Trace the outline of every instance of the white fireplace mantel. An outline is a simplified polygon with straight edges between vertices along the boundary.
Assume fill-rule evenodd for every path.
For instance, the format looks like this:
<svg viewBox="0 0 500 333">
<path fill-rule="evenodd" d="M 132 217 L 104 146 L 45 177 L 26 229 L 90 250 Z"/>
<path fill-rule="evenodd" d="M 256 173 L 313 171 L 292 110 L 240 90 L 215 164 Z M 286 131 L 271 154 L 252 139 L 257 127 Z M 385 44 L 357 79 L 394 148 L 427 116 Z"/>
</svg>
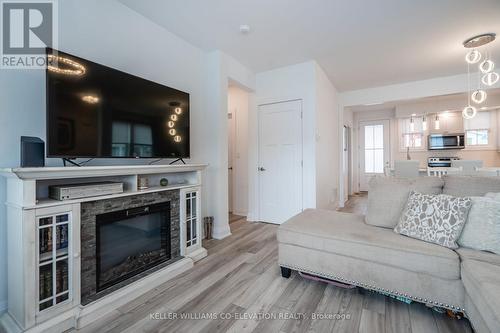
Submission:
<svg viewBox="0 0 500 333">
<path fill-rule="evenodd" d="M 129 301 L 134 299 L 192 267 L 194 262 L 205 257 L 208 253 L 201 245 L 201 218 L 200 214 L 202 174 L 207 164 L 189 164 L 185 165 L 137 165 L 115 166 L 60 167 L 24 168 L 10 168 L 0 169 L 0 176 L 7 178 L 6 206 L 7 216 L 8 282 L 8 311 L 0 317 L 0 325 L 8 332 L 22 332 L 63 331 L 73 328 L 81 328 Z M 134 195 L 146 195 L 150 193 L 170 190 L 180 190 L 181 210 L 181 254 L 183 258 L 85 306 L 80 304 L 80 222 L 81 204 L 86 201 L 95 201 Z M 55 304 L 46 310 L 40 310 L 39 305 L 43 302 L 39 295 L 39 265 L 43 265 L 39 259 L 39 228 L 40 218 L 59 214 L 67 214 L 71 221 L 71 244 L 66 251 L 71 273 L 69 281 L 70 299 Z M 49 197 L 49 187 L 53 185 L 97 182 L 100 181 L 118 181 L 124 184 L 124 193 L 60 201 Z M 186 240 L 186 223 L 196 223 L 196 227 L 191 226 L 191 230 L 197 230 L 198 234 L 191 233 L 191 237 L 196 237 L 196 242 Z M 196 200 L 197 211 L 186 212 L 186 200 Z M 148 178 L 149 188 L 141 190 L 137 185 L 139 178 Z M 168 181 L 168 186 L 161 186 L 159 181 L 165 177 Z M 53 294 L 54 300 L 58 294 Z"/>
</svg>

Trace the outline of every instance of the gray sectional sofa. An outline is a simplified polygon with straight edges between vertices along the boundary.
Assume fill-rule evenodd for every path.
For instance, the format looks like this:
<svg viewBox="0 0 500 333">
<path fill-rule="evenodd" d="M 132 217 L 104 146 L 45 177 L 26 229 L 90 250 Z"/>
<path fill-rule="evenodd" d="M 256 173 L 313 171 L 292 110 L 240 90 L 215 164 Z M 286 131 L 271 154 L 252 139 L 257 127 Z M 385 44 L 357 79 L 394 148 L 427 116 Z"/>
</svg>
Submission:
<svg viewBox="0 0 500 333">
<path fill-rule="evenodd" d="M 289 277 L 292 269 L 367 289 L 404 297 L 429 305 L 464 313 L 470 320 L 476 332 L 500 332 L 500 255 L 464 248 L 454 250 L 401 235 L 393 231 L 394 221 L 400 214 L 411 189 L 430 194 L 443 193 L 458 196 L 483 196 L 489 192 L 500 192 L 500 177 L 447 176 L 442 178 L 424 177 L 415 180 L 391 178 L 377 178 L 370 183 L 367 216 L 324 210 L 308 209 L 284 223 L 278 228 L 279 262 L 284 277 Z"/>
</svg>

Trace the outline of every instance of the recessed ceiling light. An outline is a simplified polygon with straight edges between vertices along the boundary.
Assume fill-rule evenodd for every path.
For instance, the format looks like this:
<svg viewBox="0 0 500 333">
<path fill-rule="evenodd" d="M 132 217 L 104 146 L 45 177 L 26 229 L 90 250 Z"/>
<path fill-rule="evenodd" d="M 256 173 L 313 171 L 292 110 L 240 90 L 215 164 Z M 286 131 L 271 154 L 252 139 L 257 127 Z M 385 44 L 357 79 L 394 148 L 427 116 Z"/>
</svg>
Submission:
<svg viewBox="0 0 500 333">
<path fill-rule="evenodd" d="M 239 26 L 240 33 L 244 34 L 248 34 L 251 30 L 250 26 L 246 24 L 243 24 Z"/>
<path fill-rule="evenodd" d="M 370 106 L 381 105 L 384 103 L 382 102 L 375 102 L 377 103 L 372 103 L 364 104 L 364 106 Z"/>
</svg>

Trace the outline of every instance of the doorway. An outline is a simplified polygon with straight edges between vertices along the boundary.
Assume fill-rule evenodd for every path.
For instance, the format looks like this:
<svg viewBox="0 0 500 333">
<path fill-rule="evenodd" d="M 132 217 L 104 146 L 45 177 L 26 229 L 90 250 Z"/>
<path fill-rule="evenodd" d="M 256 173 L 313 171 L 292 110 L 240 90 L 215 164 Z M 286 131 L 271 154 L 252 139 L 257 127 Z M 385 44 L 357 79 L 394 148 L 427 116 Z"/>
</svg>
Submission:
<svg viewBox="0 0 500 333">
<path fill-rule="evenodd" d="M 385 174 L 384 173 L 385 166 L 389 164 L 390 158 L 390 120 L 378 120 L 374 121 L 361 121 L 359 124 L 359 150 L 359 191 L 368 191 L 368 185 L 371 178 L 377 175 Z"/>
<path fill-rule="evenodd" d="M 228 89 L 228 114 L 227 116 L 228 126 L 228 198 L 229 222 L 232 223 L 242 219 L 247 216 L 248 212 L 248 117 L 250 97 L 250 93 L 236 84 L 230 83 Z"/>
<path fill-rule="evenodd" d="M 258 169 L 259 191 L 259 221 L 280 224 L 302 211 L 303 179 L 302 174 L 302 101 L 293 101 L 262 105 L 258 109 L 259 164 Z"/>
<path fill-rule="evenodd" d="M 349 196 L 352 192 L 352 174 L 351 169 L 352 171 L 351 144 L 351 127 L 344 125 L 343 128 L 343 161 L 342 170 L 344 182 L 344 202 L 348 200 Z"/>
</svg>

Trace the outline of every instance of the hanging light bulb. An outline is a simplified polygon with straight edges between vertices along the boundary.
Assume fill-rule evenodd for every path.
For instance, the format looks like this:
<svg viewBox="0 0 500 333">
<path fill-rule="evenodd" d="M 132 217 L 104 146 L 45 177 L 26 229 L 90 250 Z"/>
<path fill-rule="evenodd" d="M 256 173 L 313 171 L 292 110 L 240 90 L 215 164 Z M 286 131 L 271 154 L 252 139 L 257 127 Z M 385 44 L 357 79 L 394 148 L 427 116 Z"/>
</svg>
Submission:
<svg viewBox="0 0 500 333">
<path fill-rule="evenodd" d="M 470 64 L 474 64 L 480 61 L 480 60 L 482 56 L 480 52 L 478 50 L 474 49 L 473 49 L 466 54 L 465 60 Z"/>
<path fill-rule="evenodd" d="M 435 130 L 439 130 L 440 128 L 440 124 L 439 115 L 436 115 L 435 122 L 435 127 L 434 125 Z"/>
<path fill-rule="evenodd" d="M 176 107 L 174 111 L 177 115 L 180 115 L 182 113 L 182 109 L 180 107 Z"/>
<path fill-rule="evenodd" d="M 483 90 L 480 89 L 475 91 L 471 94 L 471 98 L 474 103 L 479 104 L 483 103 L 486 99 L 487 97 L 487 93 Z"/>
<path fill-rule="evenodd" d="M 422 127 L 423 131 L 426 131 L 427 129 L 427 120 L 425 116 L 425 114 L 422 118 Z"/>
<path fill-rule="evenodd" d="M 178 120 L 178 116 L 176 114 L 172 114 L 170 117 L 171 120 L 173 121 L 177 121 Z"/>
<path fill-rule="evenodd" d="M 175 127 L 175 122 L 173 121 L 168 121 L 168 123 L 167 124 L 169 128 L 171 128 Z"/>
<path fill-rule="evenodd" d="M 174 140 L 177 144 L 178 143 L 182 141 L 182 137 L 178 135 L 177 134 L 174 138 Z"/>
<path fill-rule="evenodd" d="M 465 119 L 471 119 L 475 117 L 477 113 L 477 109 L 473 106 L 469 105 L 463 109 L 462 114 Z"/>
<path fill-rule="evenodd" d="M 495 72 L 491 72 L 486 74 L 482 77 L 482 83 L 488 86 L 491 86 L 495 84 L 499 81 L 499 74 Z"/>
<path fill-rule="evenodd" d="M 413 118 L 413 115 L 410 119 L 410 131 L 412 134 L 415 130 L 415 126 Z"/>
<path fill-rule="evenodd" d="M 488 59 L 486 60 L 484 60 L 479 66 L 479 68 L 482 73 L 487 73 L 491 72 L 494 68 L 495 66 L 494 62 Z"/>
<path fill-rule="evenodd" d="M 169 134 L 172 136 L 175 136 L 176 134 L 176 130 L 172 128 L 172 129 L 169 130 Z"/>
</svg>

